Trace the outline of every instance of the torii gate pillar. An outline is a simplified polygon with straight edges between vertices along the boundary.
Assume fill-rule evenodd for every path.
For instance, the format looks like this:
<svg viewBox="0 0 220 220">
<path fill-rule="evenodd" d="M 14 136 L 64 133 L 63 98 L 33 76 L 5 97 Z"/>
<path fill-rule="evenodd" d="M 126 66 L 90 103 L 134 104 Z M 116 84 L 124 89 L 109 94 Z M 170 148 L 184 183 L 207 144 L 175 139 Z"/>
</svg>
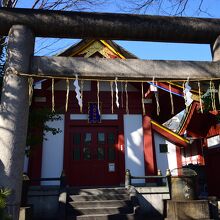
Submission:
<svg viewBox="0 0 220 220">
<path fill-rule="evenodd" d="M 212 60 L 215 61 L 220 61 L 220 37 L 219 35 L 213 45 L 213 47 L 211 47 L 212 56 Z"/>
<path fill-rule="evenodd" d="M 0 187 L 6 187 L 12 190 L 10 197 L 9 195 L 8 206 L 9 212 L 12 216 L 14 220 L 18 220 L 19 214 L 23 168 L 27 129 L 29 109 L 28 78 L 18 76 L 11 71 L 6 71 L 4 78 L 4 80 L 1 100 L 0 123 L 0 131 L 1 135 L 0 142 Z M 22 25 L 13 25 L 9 32 L 9 36 L 6 68 L 13 68 L 17 71 L 27 73 L 29 72 L 30 63 L 30 59 L 33 54 L 34 48 L 34 36 L 31 30 Z"/>
</svg>

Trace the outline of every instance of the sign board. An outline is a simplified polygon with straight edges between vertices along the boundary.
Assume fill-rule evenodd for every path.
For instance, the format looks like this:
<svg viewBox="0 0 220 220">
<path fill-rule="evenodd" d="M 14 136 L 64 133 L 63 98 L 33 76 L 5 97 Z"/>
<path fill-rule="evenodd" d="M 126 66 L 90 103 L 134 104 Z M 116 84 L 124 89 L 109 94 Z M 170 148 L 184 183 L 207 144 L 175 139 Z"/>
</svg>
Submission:
<svg viewBox="0 0 220 220">
<path fill-rule="evenodd" d="M 111 172 L 115 172 L 115 163 L 109 163 L 108 166 L 108 171 Z"/>
<path fill-rule="evenodd" d="M 100 123 L 101 121 L 101 119 L 100 110 L 98 110 L 98 103 L 93 102 L 89 102 L 91 103 L 88 103 L 88 122 L 92 124 L 96 123 Z M 99 106 L 100 109 L 101 107 L 102 106 Z"/>
</svg>

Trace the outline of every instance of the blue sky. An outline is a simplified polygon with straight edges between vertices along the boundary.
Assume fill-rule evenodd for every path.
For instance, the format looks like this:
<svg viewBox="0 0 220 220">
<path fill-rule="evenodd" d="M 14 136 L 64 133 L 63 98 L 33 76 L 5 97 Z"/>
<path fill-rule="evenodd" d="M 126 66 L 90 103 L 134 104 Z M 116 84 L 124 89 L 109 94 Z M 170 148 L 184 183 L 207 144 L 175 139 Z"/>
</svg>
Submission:
<svg viewBox="0 0 220 220">
<path fill-rule="evenodd" d="M 151 59 L 184 60 L 211 60 L 210 45 L 186 44 L 163 43 L 147 42 L 142 42 L 120 41 L 115 41 L 129 51 L 137 56 L 142 59 Z M 220 18 L 220 0 L 204 0 L 204 2 L 202 10 L 206 11 L 208 13 L 200 13 L 199 15 L 197 10 L 200 0 L 190 0 L 191 4 L 186 8 L 184 16 L 190 16 L 209 17 Z M 74 40 L 67 39 L 59 41 L 53 45 L 51 39 L 47 40 L 37 39 L 36 47 L 37 55 L 52 55 L 69 46 L 78 41 Z M 125 13 L 127 5 L 129 4 L 125 4 L 126 1 L 118 0 L 120 1 L 111 0 L 111 3 L 105 4 L 101 7 L 97 7 L 93 9 L 93 11 L 108 12 L 120 12 Z M 34 0 L 20 0 L 18 7 L 29 7 Z M 156 14 L 159 12 L 155 9 L 152 8 L 146 13 L 151 14 Z M 163 7 L 167 11 L 160 14 L 166 15 L 169 10 L 169 4 Z M 117 8 L 116 3 L 122 6 Z M 52 44 L 52 46 L 48 48 L 47 45 Z M 123 12 L 121 8 L 124 8 Z"/>
</svg>

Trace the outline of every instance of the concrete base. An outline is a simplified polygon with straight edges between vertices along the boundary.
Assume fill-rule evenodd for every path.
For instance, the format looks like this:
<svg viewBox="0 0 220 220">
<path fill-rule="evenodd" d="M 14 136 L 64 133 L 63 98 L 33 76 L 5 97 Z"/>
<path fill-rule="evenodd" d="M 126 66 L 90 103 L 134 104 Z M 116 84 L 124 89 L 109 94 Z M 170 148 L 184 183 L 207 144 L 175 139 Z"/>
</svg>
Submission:
<svg viewBox="0 0 220 220">
<path fill-rule="evenodd" d="M 20 207 L 19 220 L 32 220 L 32 215 L 33 207 L 32 206 L 28 206 L 26 207 Z"/>
<path fill-rule="evenodd" d="M 137 196 L 139 203 L 142 215 L 146 217 L 146 218 L 153 219 L 153 217 L 159 219 L 163 219 L 164 213 L 164 200 L 169 200 L 170 198 L 169 191 L 168 187 L 135 187 L 135 188 L 137 192 Z"/>
<path fill-rule="evenodd" d="M 210 219 L 209 202 L 208 200 L 187 200 L 183 201 L 173 200 L 167 200 L 167 220 L 187 220 L 194 219 L 192 220 L 199 219 L 199 220 L 206 219 Z"/>
<path fill-rule="evenodd" d="M 32 204 L 33 206 L 33 219 L 39 220 L 40 219 L 43 217 L 46 219 L 56 219 L 59 206 L 59 193 L 60 191 L 58 186 L 33 186 L 29 188 L 28 195 L 28 204 Z"/>
</svg>

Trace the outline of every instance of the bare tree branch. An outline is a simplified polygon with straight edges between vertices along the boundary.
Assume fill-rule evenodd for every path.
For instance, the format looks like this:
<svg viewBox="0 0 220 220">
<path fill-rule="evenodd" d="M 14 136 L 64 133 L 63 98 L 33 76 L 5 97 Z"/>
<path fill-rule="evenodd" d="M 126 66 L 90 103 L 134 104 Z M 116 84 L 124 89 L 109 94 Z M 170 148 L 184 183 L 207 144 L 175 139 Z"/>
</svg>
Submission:
<svg viewBox="0 0 220 220">
<path fill-rule="evenodd" d="M 106 3 L 111 0 L 106 1 L 102 0 L 35 0 L 32 5 L 30 3 L 30 8 L 35 9 L 56 10 L 76 10 L 81 11 L 86 10 L 90 10 L 90 11 L 97 6 L 101 6 L 105 3 Z M 50 54 L 51 53 L 51 49 L 50 51 L 49 48 L 53 46 L 61 40 L 50 40 L 46 46 L 45 43 L 45 39 L 40 39 L 37 44 L 38 45 L 36 53 L 42 52 L 43 50 L 48 49 Z M 19 1 L 20 0 L 0 0 L 0 6 L 7 7 L 16 7 L 16 6 Z M 6 45 L 4 36 L 2 39 L 0 36 L 0 57 L 3 59 L 4 56 L 1 56 L 4 50 L 3 49 Z M 56 51 L 58 50 L 53 48 L 52 51 Z M 61 48 L 59 47 L 59 49 L 63 49 Z"/>
<path fill-rule="evenodd" d="M 209 16 L 209 17 L 213 17 L 213 15 L 211 15 L 211 14 L 207 12 L 207 10 L 202 9 L 202 8 L 204 1 L 205 0 L 200 0 L 199 7 L 198 8 L 199 14 L 200 12 Z"/>
<path fill-rule="evenodd" d="M 103 4 L 108 2 L 109 1 L 99 0 L 35 0 L 34 5 L 33 3 L 32 8 L 38 9 L 53 10 L 76 10 L 80 11 L 89 10 L 91 11 L 94 8 L 103 5 Z M 41 39 L 39 39 L 37 45 L 39 45 L 35 53 L 39 53 L 45 50 L 45 49 L 49 49 L 48 50 L 51 55 L 50 47 L 54 47 L 55 44 L 61 41 L 59 40 L 50 40 L 50 42 L 46 45 L 44 44 L 45 40 Z M 52 51 L 53 49 L 54 52 L 58 50 L 53 48 Z M 63 48 L 58 48 L 61 49 Z"/>
<path fill-rule="evenodd" d="M 160 14 L 173 15 L 177 15 L 181 16 L 190 10 L 187 9 L 191 8 L 191 9 L 195 7 L 196 5 L 198 6 L 194 9 L 194 13 L 196 10 L 197 14 L 198 14 L 202 13 L 211 16 L 207 11 L 203 9 L 203 7 L 205 0 L 127 0 L 126 3 L 121 3 L 121 5 L 119 6 L 121 10 L 128 12 L 143 13 Z"/>
<path fill-rule="evenodd" d="M 34 9 L 40 1 L 41 0 L 35 0 L 35 1 L 31 8 Z"/>
<path fill-rule="evenodd" d="M 37 48 L 39 49 L 35 51 L 35 55 L 36 54 L 40 52 L 45 49 L 47 49 L 53 45 L 57 43 L 62 39 L 59 38 L 47 44 L 46 45 L 39 48 Z"/>
</svg>

